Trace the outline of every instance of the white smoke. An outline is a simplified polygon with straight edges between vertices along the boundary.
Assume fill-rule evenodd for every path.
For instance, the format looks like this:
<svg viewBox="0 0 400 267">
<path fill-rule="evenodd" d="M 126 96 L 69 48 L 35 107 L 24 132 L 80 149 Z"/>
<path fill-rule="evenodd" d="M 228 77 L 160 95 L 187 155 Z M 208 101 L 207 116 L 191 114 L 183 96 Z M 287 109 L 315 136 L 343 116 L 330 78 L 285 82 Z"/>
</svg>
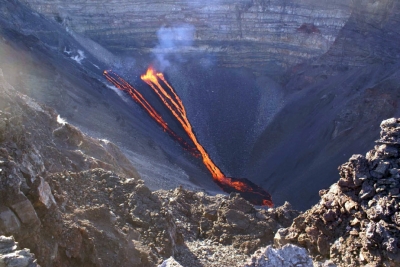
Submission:
<svg viewBox="0 0 400 267">
<path fill-rule="evenodd" d="M 162 27 L 157 31 L 157 35 L 159 43 L 152 51 L 156 58 L 157 62 L 157 67 L 161 72 L 166 68 L 171 65 L 170 59 L 173 59 L 179 61 L 183 61 L 182 53 L 183 53 L 191 48 L 194 40 L 195 34 L 195 27 L 190 24 L 184 24 L 173 27 Z"/>
</svg>

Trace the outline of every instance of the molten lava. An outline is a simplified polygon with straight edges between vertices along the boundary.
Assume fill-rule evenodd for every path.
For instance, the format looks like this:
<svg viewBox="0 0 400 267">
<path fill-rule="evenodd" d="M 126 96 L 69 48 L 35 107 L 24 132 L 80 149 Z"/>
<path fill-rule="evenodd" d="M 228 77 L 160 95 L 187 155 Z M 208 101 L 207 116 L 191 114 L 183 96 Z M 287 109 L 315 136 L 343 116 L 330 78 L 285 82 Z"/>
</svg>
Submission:
<svg viewBox="0 0 400 267">
<path fill-rule="evenodd" d="M 201 155 L 204 163 L 207 168 L 211 173 L 214 179 L 223 179 L 224 175 L 220 169 L 215 165 L 203 147 L 198 141 L 193 131 L 190 123 L 186 116 L 186 112 L 181 100 L 176 94 L 172 88 L 173 93 L 177 97 L 176 101 L 171 97 L 161 85 L 158 80 L 158 76 L 151 67 L 149 68 L 146 74 L 141 76 L 141 79 L 147 83 L 155 92 L 159 97 L 165 105 L 172 113 L 181 125 L 188 135 Z"/>
<path fill-rule="evenodd" d="M 272 207 L 273 203 L 270 194 L 260 187 L 245 178 L 234 178 L 226 177 L 211 159 L 207 152 L 198 140 L 188 119 L 186 111 L 183 103 L 171 85 L 166 80 L 162 73 L 157 73 L 150 67 L 145 74 L 141 76 L 142 80 L 149 85 L 180 124 L 190 139 L 193 143 L 195 147 L 191 146 L 169 128 L 169 126 L 157 112 L 140 93 L 127 82 L 115 73 L 111 71 L 104 71 L 105 78 L 119 89 L 129 94 L 163 129 L 166 132 L 176 140 L 187 150 L 196 157 L 201 156 L 204 164 L 211 174 L 215 183 L 224 191 L 228 193 L 234 192 L 238 193 L 248 201 L 255 205 L 267 206 Z M 167 88 L 166 90 L 163 85 Z"/>
<path fill-rule="evenodd" d="M 197 149 L 200 153 L 204 164 L 212 175 L 214 182 L 222 188 L 226 193 L 236 192 L 241 194 L 247 200 L 256 205 L 273 206 L 272 200 L 270 194 L 260 187 L 245 178 L 234 178 L 226 177 L 223 173 L 212 160 L 204 148 L 199 142 L 187 117 L 185 108 L 181 100 L 171 85 L 167 82 L 162 73 L 157 73 L 150 67 L 145 74 L 141 76 L 141 79 L 149 85 L 182 126 L 185 131 L 194 144 Z M 169 91 L 169 92 L 163 87 L 160 81 L 165 84 Z"/>
<path fill-rule="evenodd" d="M 180 137 L 168 127 L 168 125 L 152 106 L 147 102 L 143 95 L 134 88 L 127 82 L 115 73 L 111 71 L 104 71 L 103 73 L 107 80 L 113 84 L 117 88 L 129 94 L 132 98 L 136 102 L 163 128 L 164 132 L 166 132 L 174 139 L 180 143 L 182 147 L 191 153 L 194 157 L 199 157 L 198 151 L 193 147 L 188 144 Z"/>
</svg>

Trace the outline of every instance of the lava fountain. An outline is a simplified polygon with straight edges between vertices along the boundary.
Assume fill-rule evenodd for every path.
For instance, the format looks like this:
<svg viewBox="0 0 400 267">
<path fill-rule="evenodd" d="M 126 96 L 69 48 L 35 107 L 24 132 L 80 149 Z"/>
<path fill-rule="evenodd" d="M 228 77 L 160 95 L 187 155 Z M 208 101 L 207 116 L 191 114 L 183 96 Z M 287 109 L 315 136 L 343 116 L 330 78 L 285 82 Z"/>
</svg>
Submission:
<svg viewBox="0 0 400 267">
<path fill-rule="evenodd" d="M 267 206 L 272 207 L 273 203 L 270 194 L 262 188 L 245 178 L 236 178 L 226 177 L 223 173 L 213 161 L 198 140 L 194 132 L 189 120 L 183 103 L 171 85 L 167 81 L 162 73 L 157 73 L 154 69 L 150 67 L 145 74 L 141 76 L 141 79 L 148 84 L 180 124 L 194 145 L 200 155 L 205 166 L 211 174 L 215 183 L 224 191 L 228 193 L 234 192 L 238 193 L 244 198 L 255 205 Z M 175 139 L 181 142 L 184 140 L 179 137 L 172 131 L 161 117 L 143 97 L 143 96 L 128 83 L 120 77 L 114 73 L 106 70 L 104 74 L 108 80 L 121 90 L 127 92 L 138 104 L 142 106 L 153 119 L 167 132 Z"/>
</svg>

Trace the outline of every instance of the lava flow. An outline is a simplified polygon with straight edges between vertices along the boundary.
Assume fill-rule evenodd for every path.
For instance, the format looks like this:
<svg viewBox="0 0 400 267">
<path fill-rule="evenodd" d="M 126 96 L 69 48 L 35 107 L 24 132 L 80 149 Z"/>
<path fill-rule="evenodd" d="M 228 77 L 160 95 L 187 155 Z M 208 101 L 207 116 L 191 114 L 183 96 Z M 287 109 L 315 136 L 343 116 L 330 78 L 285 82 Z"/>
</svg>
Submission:
<svg viewBox="0 0 400 267">
<path fill-rule="evenodd" d="M 272 207 L 273 203 L 270 194 L 260 187 L 245 178 L 234 178 L 226 177 L 220 169 L 214 163 L 204 148 L 199 142 L 186 115 L 186 110 L 181 100 L 171 85 L 167 82 L 162 73 L 157 73 L 150 67 L 147 71 L 147 73 L 141 76 L 141 79 L 149 85 L 165 105 L 171 112 L 181 125 L 200 153 L 204 164 L 212 175 L 214 181 L 224 191 L 228 193 L 235 192 L 239 193 L 247 200 L 256 205 L 268 206 Z M 169 89 L 169 92 L 163 87 L 160 81 Z"/>
<path fill-rule="evenodd" d="M 187 117 L 185 108 L 181 100 L 173 88 L 166 80 L 162 73 L 157 73 L 150 67 L 146 74 L 141 76 L 141 79 L 149 85 L 181 125 L 193 143 L 195 147 L 193 147 L 186 142 L 174 132 L 170 129 L 168 125 L 161 116 L 138 91 L 122 78 L 112 71 L 104 71 L 105 78 L 119 89 L 129 94 L 163 129 L 167 133 L 176 140 L 195 157 L 201 156 L 204 164 L 211 174 L 215 183 L 224 191 L 228 193 L 235 192 L 240 194 L 254 205 L 268 206 L 272 208 L 273 204 L 270 194 L 260 187 L 245 178 L 236 178 L 226 177 L 220 169 L 214 163 L 204 148 L 199 142 Z M 169 89 L 167 90 L 163 87 L 162 83 Z"/>
<path fill-rule="evenodd" d="M 132 98 L 136 102 L 162 127 L 164 131 L 168 133 L 171 137 L 180 143 L 183 148 L 191 153 L 194 157 L 199 157 L 198 151 L 187 143 L 180 137 L 168 127 L 168 125 L 153 107 L 146 100 L 143 95 L 134 88 L 127 82 L 115 73 L 111 71 L 104 71 L 103 73 L 107 80 L 119 89 L 129 94 Z"/>
</svg>

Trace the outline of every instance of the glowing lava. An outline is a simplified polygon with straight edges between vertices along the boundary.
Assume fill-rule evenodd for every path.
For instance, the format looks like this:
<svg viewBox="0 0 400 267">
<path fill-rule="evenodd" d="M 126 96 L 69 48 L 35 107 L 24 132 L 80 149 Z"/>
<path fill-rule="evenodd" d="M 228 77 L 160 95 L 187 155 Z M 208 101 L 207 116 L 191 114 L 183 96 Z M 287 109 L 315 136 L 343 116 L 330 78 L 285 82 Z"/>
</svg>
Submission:
<svg viewBox="0 0 400 267">
<path fill-rule="evenodd" d="M 168 127 L 168 125 L 158 113 L 146 100 L 143 95 L 134 88 L 127 82 L 115 73 L 111 71 L 104 71 L 103 74 L 109 82 L 111 82 L 114 86 L 130 95 L 134 101 L 138 103 L 163 129 L 165 133 L 166 132 L 172 137 L 180 143 L 182 147 L 188 151 L 194 156 L 199 157 L 198 151 L 193 147 L 188 144 L 180 137 Z"/>
<path fill-rule="evenodd" d="M 214 181 L 227 193 L 236 192 L 241 194 L 247 200 L 256 205 L 273 206 L 272 200 L 270 194 L 260 187 L 245 178 L 234 178 L 226 177 L 223 173 L 212 160 L 204 148 L 199 142 L 187 117 L 185 108 L 181 100 L 171 85 L 167 82 L 162 73 L 157 73 L 150 67 L 145 74 L 141 76 L 141 79 L 151 87 L 165 105 L 171 112 L 181 125 L 200 153 L 204 164 L 212 175 Z M 164 89 L 160 81 L 164 83 L 169 90 L 169 92 Z"/>
<path fill-rule="evenodd" d="M 211 173 L 214 179 L 222 179 L 226 176 L 222 172 L 213 162 L 206 151 L 198 141 L 193 131 L 190 123 L 186 116 L 186 112 L 182 102 L 171 87 L 170 88 L 175 96 L 176 100 L 171 97 L 165 90 L 161 85 L 158 80 L 158 76 L 151 67 L 149 68 L 146 74 L 141 76 L 141 79 L 147 83 L 156 93 L 160 98 L 167 108 L 171 111 L 174 116 L 182 126 L 185 131 L 188 135 L 201 155 L 204 163 L 207 168 Z"/>
</svg>

